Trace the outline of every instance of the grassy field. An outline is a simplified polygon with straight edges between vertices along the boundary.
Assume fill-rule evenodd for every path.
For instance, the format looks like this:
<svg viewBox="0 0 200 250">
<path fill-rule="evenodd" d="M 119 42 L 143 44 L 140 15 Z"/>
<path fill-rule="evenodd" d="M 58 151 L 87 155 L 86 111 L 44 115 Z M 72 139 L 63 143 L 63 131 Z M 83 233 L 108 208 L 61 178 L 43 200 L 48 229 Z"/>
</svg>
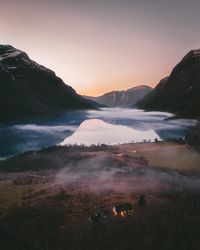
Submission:
<svg viewBox="0 0 200 250">
<path fill-rule="evenodd" d="M 193 148 L 187 145 L 167 142 L 160 142 L 158 143 L 145 143 L 131 144 L 123 145 L 119 146 L 121 151 L 126 151 L 129 155 L 134 156 L 144 156 L 148 161 L 150 166 L 160 168 L 172 170 L 186 171 L 190 171 L 199 172 L 200 170 L 200 154 L 196 152 Z"/>
<path fill-rule="evenodd" d="M 21 185 L 14 185 L 12 182 L 12 180 L 6 180 L 4 181 L 0 181 L 0 209 L 6 209 L 10 207 L 11 206 L 16 206 L 21 204 L 21 202 L 26 196 L 27 195 L 31 193 L 38 192 L 43 189 L 45 188 L 45 184 L 39 184 Z"/>
<path fill-rule="evenodd" d="M 53 168 L 57 171 L 64 166 L 71 164 L 71 161 L 75 162 L 75 166 L 81 162 L 83 162 L 83 165 L 88 164 L 86 160 L 92 159 L 89 164 L 93 164 L 103 157 L 105 157 L 104 161 L 111 167 L 114 165 L 118 164 L 132 168 L 143 167 L 145 161 L 141 160 L 138 166 L 138 159 L 142 159 L 146 159 L 149 167 L 168 171 L 173 170 L 190 173 L 196 173 L 200 172 L 200 154 L 187 145 L 167 142 L 160 142 L 156 143 L 148 143 L 126 144 L 108 147 L 95 147 L 87 148 L 81 147 L 65 148 L 61 147 L 35 153 L 26 154 L 9 160 L 5 162 L 0 162 L 0 167 L 7 166 L 4 168 L 15 173 L 10 173 L 10 178 L 0 181 L 0 208 L 7 208 L 12 205 L 18 205 L 28 193 L 34 193 L 46 188 L 47 185 L 41 183 L 37 184 L 23 185 L 14 185 L 12 181 L 13 177 L 20 167 L 25 168 L 30 168 L 36 171 L 40 168 L 48 167 Z M 21 172 L 25 174 L 27 170 Z"/>
<path fill-rule="evenodd" d="M 200 184 L 198 176 L 199 170 L 200 155 L 187 145 L 165 142 L 157 143 L 143 143 L 96 147 L 56 147 L 38 152 L 27 153 L 0 163 L 0 170 L 2 166 L 0 186 L 0 250 L 143 250 L 200 250 L 199 230 L 200 216 Z M 110 210 L 115 202 L 130 202 L 133 206 L 134 212 L 131 216 L 124 219 L 113 219 L 96 225 L 90 224 L 88 218 L 96 213 L 102 206 Z M 35 176 L 39 183 L 22 184 L 13 184 L 17 176 L 22 182 L 28 176 Z M 137 204 L 142 193 L 146 198 L 146 206 L 142 208 Z M 43 182 L 44 178 L 48 182 Z"/>
<path fill-rule="evenodd" d="M 200 203 L 200 195 L 197 193 L 178 193 L 168 192 L 151 195 L 146 194 L 146 207 L 140 209 L 137 204 L 137 196 L 132 196 L 132 201 L 134 205 L 134 213 L 130 216 L 124 219 L 119 219 L 106 222 L 102 224 L 93 225 L 89 223 L 88 216 L 92 214 L 97 204 L 112 203 L 112 195 L 106 194 L 107 202 L 104 194 L 99 195 L 79 193 L 73 193 L 66 191 L 65 195 L 58 192 L 53 193 L 48 197 L 36 204 L 27 203 L 19 206 L 11 207 L 2 218 L 0 216 L 0 249 L 7 250 L 69 250 L 151 250 L 175 250 L 179 249 L 184 250 L 199 250 L 200 244 L 199 233 L 200 213 L 199 215 Z"/>
</svg>

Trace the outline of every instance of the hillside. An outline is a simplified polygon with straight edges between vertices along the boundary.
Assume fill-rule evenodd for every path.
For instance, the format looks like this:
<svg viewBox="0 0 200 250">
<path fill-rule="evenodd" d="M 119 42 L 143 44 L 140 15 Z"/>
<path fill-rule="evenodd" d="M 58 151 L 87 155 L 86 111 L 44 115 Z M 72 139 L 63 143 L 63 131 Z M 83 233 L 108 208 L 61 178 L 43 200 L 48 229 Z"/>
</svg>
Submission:
<svg viewBox="0 0 200 250">
<path fill-rule="evenodd" d="M 195 127 L 191 128 L 191 129 L 187 134 L 186 139 L 187 143 L 193 147 L 193 148 L 199 152 L 200 152 L 200 123 L 198 123 Z"/>
<path fill-rule="evenodd" d="M 200 49 L 196 50 L 193 50 L 188 53 L 175 67 L 171 73 L 170 76 L 163 79 L 160 82 L 155 88 L 140 101 L 137 104 L 138 107 L 148 110 L 159 110 L 172 112 L 189 117 L 195 117 L 200 116 Z"/>
<path fill-rule="evenodd" d="M 86 98 L 97 102 L 104 105 L 112 107 L 128 107 L 131 105 L 136 103 L 148 93 L 150 92 L 152 88 L 148 86 L 143 85 L 139 85 L 141 86 L 134 87 L 127 90 L 119 91 L 114 91 L 106 93 L 104 95 L 96 97 L 86 96 L 84 97 Z"/>
<path fill-rule="evenodd" d="M 0 122 L 13 121 L 17 121 L 30 118 L 45 117 L 56 115 L 67 110 L 84 109 L 88 109 L 93 107 L 93 105 L 75 92 L 73 88 L 67 85 L 51 70 L 31 60 L 26 53 L 15 48 L 9 45 L 0 45 L 0 115 Z"/>
</svg>

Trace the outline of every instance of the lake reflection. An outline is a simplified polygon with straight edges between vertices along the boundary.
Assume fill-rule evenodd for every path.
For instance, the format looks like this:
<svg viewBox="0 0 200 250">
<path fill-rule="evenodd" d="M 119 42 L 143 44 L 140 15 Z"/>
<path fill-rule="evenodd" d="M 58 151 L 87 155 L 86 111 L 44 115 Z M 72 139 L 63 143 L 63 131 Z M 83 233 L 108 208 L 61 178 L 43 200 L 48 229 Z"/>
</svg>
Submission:
<svg viewBox="0 0 200 250">
<path fill-rule="evenodd" d="M 196 124 L 196 120 L 186 119 L 170 119 L 173 115 L 173 114 L 161 112 L 144 112 L 143 110 L 115 108 L 105 108 L 98 110 L 68 112 L 61 117 L 48 120 L 28 121 L 20 124 L 0 125 L 0 158 L 19 154 L 31 150 L 39 150 L 42 148 L 60 144 L 70 143 L 85 144 L 89 145 L 98 143 L 115 144 L 127 142 L 133 142 L 147 140 L 153 140 L 157 137 L 163 140 L 168 140 L 171 138 L 184 138 L 187 132 L 188 128 Z"/>
<path fill-rule="evenodd" d="M 103 121 L 99 119 L 88 119 L 81 123 L 79 127 L 73 134 L 65 139 L 60 145 L 78 144 L 77 145 L 83 144 L 88 146 L 94 144 L 94 145 L 101 144 L 106 144 L 111 145 L 123 143 L 130 143 L 147 141 L 151 142 L 157 140 L 161 141 L 161 139 L 157 133 L 152 129 L 144 131 L 140 131 L 123 125 L 114 125 Z"/>
</svg>

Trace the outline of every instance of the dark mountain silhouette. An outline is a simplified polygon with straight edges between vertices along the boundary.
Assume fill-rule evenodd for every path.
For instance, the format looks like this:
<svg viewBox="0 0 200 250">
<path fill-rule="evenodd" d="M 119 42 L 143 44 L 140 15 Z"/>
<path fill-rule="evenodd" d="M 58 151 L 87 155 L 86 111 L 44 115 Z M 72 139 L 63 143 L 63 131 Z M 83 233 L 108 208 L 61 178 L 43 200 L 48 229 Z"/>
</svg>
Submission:
<svg viewBox="0 0 200 250">
<path fill-rule="evenodd" d="M 64 111 L 69 110 L 93 108 L 93 105 L 75 92 L 73 88 L 65 84 L 60 78 L 56 76 L 54 72 L 43 66 L 38 64 L 30 59 L 26 53 L 15 48 L 9 45 L 0 45 L 0 122 L 21 120 L 29 118 L 46 117 L 59 114 Z"/>
<path fill-rule="evenodd" d="M 190 129 L 186 136 L 186 142 L 198 151 L 200 152 L 200 123 L 198 123 L 195 127 Z"/>
<path fill-rule="evenodd" d="M 137 102 L 142 98 L 153 89 L 149 86 L 141 85 L 140 86 L 134 87 L 127 90 L 119 91 L 114 91 L 106 93 L 104 95 L 96 97 L 86 96 L 84 97 L 86 98 L 94 101 L 107 106 L 114 107 L 127 107 Z"/>
<path fill-rule="evenodd" d="M 191 117 L 195 117 L 200 116 L 200 49 L 196 50 L 193 50 L 188 53 L 173 70 L 169 77 L 162 79 L 158 85 L 149 93 L 141 100 L 137 104 L 138 107 L 148 110 L 157 110 L 173 112 L 184 116 Z"/>
</svg>

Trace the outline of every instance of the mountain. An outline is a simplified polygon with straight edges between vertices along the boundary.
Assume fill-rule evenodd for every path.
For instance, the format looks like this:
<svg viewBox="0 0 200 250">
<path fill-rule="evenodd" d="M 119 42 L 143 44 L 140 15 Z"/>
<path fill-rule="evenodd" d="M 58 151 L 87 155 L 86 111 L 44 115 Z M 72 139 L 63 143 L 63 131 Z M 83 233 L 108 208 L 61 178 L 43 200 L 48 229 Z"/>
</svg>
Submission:
<svg viewBox="0 0 200 250">
<path fill-rule="evenodd" d="M 200 152 L 200 123 L 197 124 L 197 125 L 189 130 L 186 136 L 186 142 L 194 148 L 199 152 Z"/>
<path fill-rule="evenodd" d="M 26 53 L 9 45 L 0 45 L 0 122 L 11 121 L 16 121 L 31 118 L 52 116 L 53 115 L 57 115 L 67 110 L 84 109 L 93 108 L 93 105 L 75 92 L 73 88 L 65 84 L 54 72 L 30 59 Z"/>
<path fill-rule="evenodd" d="M 137 102 L 142 98 L 153 89 L 149 86 L 141 85 L 140 86 L 134 87 L 127 90 L 119 91 L 114 91 L 106 93 L 104 95 L 96 97 L 87 96 L 83 96 L 86 98 L 94 101 L 107 106 L 116 107 L 127 107 Z"/>
<path fill-rule="evenodd" d="M 138 107 L 148 110 L 159 110 L 172 112 L 189 117 L 195 117 L 200 116 L 200 49 L 196 50 L 193 50 L 188 53 L 175 67 L 171 73 L 170 76 L 163 79 L 160 82 L 154 89 L 141 100 L 137 104 Z"/>
</svg>

